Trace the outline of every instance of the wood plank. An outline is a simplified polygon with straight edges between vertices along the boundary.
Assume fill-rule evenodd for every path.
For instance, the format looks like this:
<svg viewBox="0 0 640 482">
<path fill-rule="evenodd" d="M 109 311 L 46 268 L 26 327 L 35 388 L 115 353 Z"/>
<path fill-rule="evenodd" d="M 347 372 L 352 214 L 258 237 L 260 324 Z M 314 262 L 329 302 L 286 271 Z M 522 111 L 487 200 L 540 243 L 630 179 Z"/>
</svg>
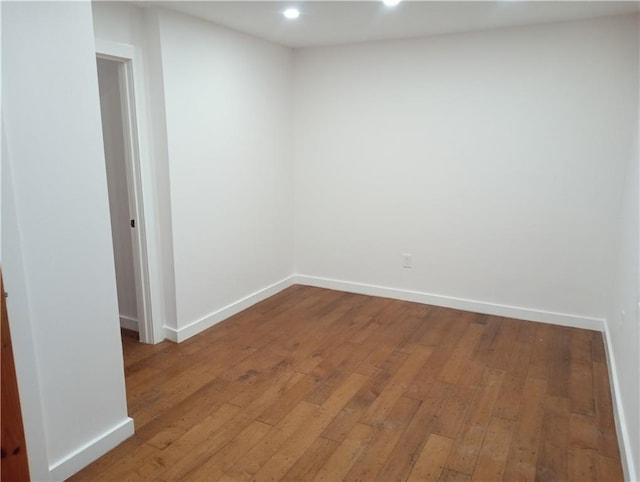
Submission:
<svg viewBox="0 0 640 482">
<path fill-rule="evenodd" d="M 567 398 L 569 395 L 570 371 L 570 361 L 571 357 L 570 348 L 571 332 L 569 328 L 563 327 L 554 327 L 554 333 L 551 342 L 551 350 L 549 354 L 550 362 L 553 369 L 549 370 L 548 379 L 548 391 L 551 396 Z"/>
<path fill-rule="evenodd" d="M 187 432 L 195 425 L 210 416 L 231 398 L 238 388 L 230 386 L 228 381 L 220 379 L 216 379 L 166 412 L 162 418 L 153 421 L 137 431 L 138 436 L 142 438 L 150 445 L 160 449 L 164 449 Z"/>
<path fill-rule="evenodd" d="M 146 472 L 152 479 L 161 476 L 165 479 L 176 479 L 183 477 L 193 469 L 198 467 L 205 462 L 210 454 L 214 454 L 232 438 L 231 434 L 241 430 L 248 424 L 239 407 L 226 404 L 213 415 L 204 420 L 187 432 L 175 442 L 160 452 L 151 462 L 146 464 L 150 466 Z"/>
<path fill-rule="evenodd" d="M 510 449 L 514 423 L 513 421 L 497 417 L 493 417 L 489 423 L 472 476 L 472 481 L 493 481 L 502 480 L 507 462 Z"/>
<path fill-rule="evenodd" d="M 612 458 L 603 456 L 598 453 L 596 456 L 596 477 L 598 481 L 624 482 L 624 476 L 621 463 L 619 458 Z"/>
<path fill-rule="evenodd" d="M 489 356 L 492 352 L 497 338 L 500 333 L 500 329 L 502 325 L 503 319 L 499 317 L 477 314 L 474 319 L 474 323 L 480 324 L 484 326 L 484 329 L 480 340 L 474 350 L 473 359 L 486 365 Z"/>
<path fill-rule="evenodd" d="M 274 480 L 281 479 L 284 475 L 303 454 L 337 414 L 365 382 L 366 377 L 353 372 L 345 381 L 318 410 L 308 423 L 298 429 L 280 448 L 254 476 L 259 480 Z"/>
<path fill-rule="evenodd" d="M 591 338 L 589 333 L 584 330 L 573 330 L 572 335 L 569 383 L 569 389 L 570 411 L 591 416 L 595 415 L 595 408 L 591 350 Z"/>
<path fill-rule="evenodd" d="M 209 427 L 203 423 L 199 424 L 196 429 L 189 432 L 165 449 L 159 457 L 160 466 L 166 467 L 163 477 L 176 480 L 182 478 L 194 468 L 204 463 L 209 457 L 227 444 L 240 432 L 249 426 L 258 414 L 262 412 L 266 406 L 270 406 L 277 399 L 281 386 L 292 378 L 304 376 L 298 373 L 288 373 L 275 382 L 267 389 L 255 398 L 254 402 L 242 410 L 238 407 L 230 405 L 238 410 L 231 418 L 227 419 L 221 424 L 216 423 L 215 427 Z"/>
<path fill-rule="evenodd" d="M 368 444 L 372 436 L 373 430 L 370 426 L 358 423 L 340 445 L 327 460 L 313 479 L 314 482 L 326 481 L 327 482 L 342 480 L 361 453 Z"/>
<path fill-rule="evenodd" d="M 397 349 L 406 353 L 411 353 L 419 345 L 421 340 L 425 334 L 430 328 L 429 320 L 431 312 L 434 308 L 434 307 L 417 303 L 413 303 L 407 315 L 410 325 L 414 327 L 407 331 L 402 341 L 398 344 Z"/>
<path fill-rule="evenodd" d="M 597 426 L 594 422 L 593 417 L 577 413 L 571 413 L 569 416 L 568 443 L 571 448 L 588 449 L 597 450 L 598 446 L 598 433 Z"/>
<path fill-rule="evenodd" d="M 273 428 L 251 449 L 230 468 L 226 470 L 228 474 L 239 480 L 248 480 L 268 461 L 293 434 L 316 413 L 318 408 L 316 405 L 302 401 L 284 418 Z"/>
<path fill-rule="evenodd" d="M 595 457 L 595 452 L 588 449 L 570 448 L 568 452 L 568 479 L 583 482 L 597 482 L 597 473 Z"/>
<path fill-rule="evenodd" d="M 592 362 L 596 363 L 606 363 L 606 355 L 604 346 L 604 342 L 602 333 L 594 331 L 591 331 L 591 333 Z"/>
<path fill-rule="evenodd" d="M 471 476 L 469 475 L 454 471 L 450 469 L 445 468 L 443 471 L 439 480 L 439 482 L 468 482 L 471 480 Z"/>
<path fill-rule="evenodd" d="M 362 387 L 325 429 L 322 434 L 323 437 L 328 438 L 337 442 L 341 442 L 344 438 L 361 418 L 363 414 L 370 406 L 373 401 L 377 398 L 399 367 L 407 358 L 406 354 L 399 352 L 393 352 L 374 376 L 369 378 Z"/>
<path fill-rule="evenodd" d="M 410 354 L 392 377 L 389 382 L 369 407 L 360 420 L 364 423 L 374 426 L 383 422 L 423 365 L 425 364 L 431 355 L 433 348 L 426 346 L 419 346 Z"/>
<path fill-rule="evenodd" d="M 294 286 L 180 344 L 164 343 L 154 347 L 136 343 L 134 336 L 124 333 L 123 344 L 129 413 L 136 422 L 136 434 L 69 480 L 74 481 L 121 480 L 125 481 L 222 480 L 245 482 L 251 480 L 309 480 L 386 481 L 412 479 L 451 481 L 488 480 L 568 480 L 573 477 L 612 481 L 622 480 L 606 359 L 600 333 L 309 287 Z"/>
<path fill-rule="evenodd" d="M 433 351 L 429 359 L 429 363 L 424 364 L 418 372 L 405 391 L 404 395 L 421 400 L 426 398 L 433 384 L 448 361 L 453 350 L 453 346 L 435 346 Z"/>
<path fill-rule="evenodd" d="M 544 414 L 544 406 L 547 385 L 546 380 L 532 377 L 527 379 L 523 388 L 522 403 L 519 412 L 510 454 L 505 471 L 504 480 L 534 480 L 536 475 L 536 465 L 541 439 L 542 422 Z"/>
<path fill-rule="evenodd" d="M 487 366 L 491 368 L 505 370 L 509 369 L 509 360 L 515 347 L 518 336 L 519 328 L 519 321 L 509 318 L 503 318 L 499 331 L 490 349 Z"/>
<path fill-rule="evenodd" d="M 146 444 L 142 443 L 137 445 L 131 445 L 132 449 L 128 452 L 123 452 L 118 456 L 110 460 L 109 471 L 102 471 L 92 476 L 89 474 L 85 480 L 93 482 L 123 480 L 129 476 L 141 470 L 141 466 L 145 466 L 152 463 L 160 452 L 159 450 Z M 77 480 L 82 480 L 83 473 L 81 473 Z M 91 472 L 88 469 L 87 473 Z"/>
<path fill-rule="evenodd" d="M 598 452 L 602 455 L 614 459 L 619 460 L 619 451 L 614 418 L 613 417 L 613 407 L 610 388 L 608 370 L 605 363 L 593 363 L 594 383 L 595 422 L 598 436 Z"/>
<path fill-rule="evenodd" d="M 536 328 L 536 330 L 528 372 L 528 377 L 547 380 L 548 376 L 551 359 L 551 345 L 553 337 L 553 326 L 548 324 L 540 323 Z"/>
<path fill-rule="evenodd" d="M 265 423 L 272 425 L 276 425 L 292 411 L 311 391 L 317 382 L 306 374 L 298 380 L 296 384 L 290 387 L 282 396 L 279 402 L 274 404 L 259 415 L 257 419 Z"/>
<path fill-rule="evenodd" d="M 567 443 L 568 433 L 569 409 L 569 401 L 565 398 L 548 395 L 545 402 L 543 422 L 541 432 L 540 448 L 536 468 L 536 478 L 541 481 L 549 481 L 566 480 L 568 476 L 568 447 Z"/>
<path fill-rule="evenodd" d="M 470 362 L 475 348 L 479 342 L 485 327 L 479 324 L 471 323 L 465 331 L 464 335 L 460 338 L 447 362 L 438 376 L 438 379 L 446 383 L 450 383 L 455 384 L 458 380 L 462 372 Z"/>
<path fill-rule="evenodd" d="M 400 439 L 406 427 L 413 418 L 421 403 L 420 401 L 406 397 L 401 397 L 392 410 L 382 427 L 376 428 L 370 442 L 363 452 L 346 475 L 344 481 L 367 481 L 374 480 L 394 448 Z"/>
<path fill-rule="evenodd" d="M 454 442 L 452 439 L 435 434 L 431 434 L 426 443 L 407 480 L 411 482 L 422 481 L 438 481 L 443 471 L 445 463 Z"/>
<path fill-rule="evenodd" d="M 479 390 L 465 419 L 464 426 L 456 440 L 447 462 L 446 467 L 460 473 L 472 474 L 484 437 L 498 395 L 504 378 L 504 371 L 491 369 L 487 369 L 485 386 Z"/>
<path fill-rule="evenodd" d="M 527 375 L 532 348 L 532 344 L 517 341 L 509 359 L 508 367 L 494 409 L 494 415 L 498 417 L 511 420 L 515 420 L 519 412 L 523 386 Z"/>
<path fill-rule="evenodd" d="M 433 428 L 436 416 L 441 410 L 452 390 L 452 386 L 437 380 L 433 385 L 429 394 L 421 404 L 405 431 L 402 438 L 398 441 L 379 474 L 376 480 L 380 481 L 397 480 L 403 480 L 408 476 Z"/>
<path fill-rule="evenodd" d="M 313 443 L 296 462 L 284 475 L 282 480 L 295 482 L 311 480 L 324 465 L 328 459 L 338 446 L 338 442 L 321 437 L 317 437 Z"/>
<path fill-rule="evenodd" d="M 348 342 L 344 344 L 344 357 L 338 358 L 339 362 L 330 369 L 331 364 L 323 367 L 322 371 L 318 371 L 314 370 L 311 375 L 317 382 L 312 390 L 306 398 L 307 401 L 320 405 L 325 401 L 336 388 L 341 383 L 353 372 L 354 368 L 360 361 L 366 357 L 366 353 L 356 349 L 354 344 Z M 337 363 L 334 359 L 333 363 Z"/>
<path fill-rule="evenodd" d="M 197 481 L 206 480 L 218 480 L 223 477 L 224 473 L 232 467 L 238 459 L 259 442 L 273 427 L 262 422 L 254 421 L 243 430 L 226 445 L 221 450 L 217 452 L 198 468 L 188 472 L 180 480 L 188 480 Z M 161 479 L 170 482 L 164 475 Z"/>
<path fill-rule="evenodd" d="M 433 432 L 452 439 L 456 438 L 463 424 L 466 415 L 471 406 L 479 387 L 457 384 L 434 424 Z"/>
</svg>

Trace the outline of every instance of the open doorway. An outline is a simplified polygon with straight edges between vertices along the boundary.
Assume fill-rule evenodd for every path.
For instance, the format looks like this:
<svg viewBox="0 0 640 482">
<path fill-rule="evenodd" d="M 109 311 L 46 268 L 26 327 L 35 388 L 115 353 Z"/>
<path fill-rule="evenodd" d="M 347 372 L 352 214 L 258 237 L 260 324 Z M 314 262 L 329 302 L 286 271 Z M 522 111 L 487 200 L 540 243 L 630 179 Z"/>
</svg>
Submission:
<svg viewBox="0 0 640 482">
<path fill-rule="evenodd" d="M 145 269 L 145 238 L 143 228 L 143 218 L 142 199 L 139 183 L 139 160 L 132 78 L 132 71 L 130 61 L 102 55 L 97 55 L 97 67 L 105 158 L 115 266 L 120 324 L 121 328 L 138 333 L 139 342 L 154 343 L 148 299 L 148 282 Z"/>
<path fill-rule="evenodd" d="M 125 147 L 125 132 L 119 70 L 120 63 L 113 60 L 98 58 L 97 63 L 103 138 L 107 177 L 113 246 L 120 322 L 121 328 L 139 332 L 138 302 L 138 288 L 136 280 L 133 243 L 135 224 L 135 207 L 129 194 L 130 176 L 128 172 Z"/>
</svg>

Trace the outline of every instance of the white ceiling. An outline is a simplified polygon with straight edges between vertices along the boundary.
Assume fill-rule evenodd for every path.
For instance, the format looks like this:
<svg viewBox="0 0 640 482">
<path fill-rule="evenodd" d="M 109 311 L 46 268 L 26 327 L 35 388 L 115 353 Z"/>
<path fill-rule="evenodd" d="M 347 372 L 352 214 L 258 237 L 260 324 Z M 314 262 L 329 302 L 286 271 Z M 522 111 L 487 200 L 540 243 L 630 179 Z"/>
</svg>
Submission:
<svg viewBox="0 0 640 482">
<path fill-rule="evenodd" d="M 405 1 L 393 8 L 385 7 L 380 0 L 360 1 L 317 1 L 301 0 L 279 1 L 158 1 L 136 2 L 143 6 L 151 4 L 192 15 L 265 39 L 291 47 L 304 47 L 390 39 L 399 39 L 492 28 L 564 21 L 639 12 L 640 1 L 521 1 L 517 0 L 485 1 Z M 290 6 L 298 7 L 302 14 L 297 20 L 286 20 L 281 13 Z"/>
</svg>

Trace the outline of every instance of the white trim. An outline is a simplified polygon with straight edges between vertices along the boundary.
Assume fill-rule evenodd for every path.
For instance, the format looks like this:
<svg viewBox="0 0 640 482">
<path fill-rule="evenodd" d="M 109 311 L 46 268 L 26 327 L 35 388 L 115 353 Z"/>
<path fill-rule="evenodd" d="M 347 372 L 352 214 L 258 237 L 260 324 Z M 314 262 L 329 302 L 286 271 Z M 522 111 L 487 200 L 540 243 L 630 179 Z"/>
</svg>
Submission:
<svg viewBox="0 0 640 482">
<path fill-rule="evenodd" d="M 295 275 L 295 283 L 299 284 L 367 295 L 385 297 L 414 302 L 486 314 L 520 319 L 525 320 L 599 331 L 604 331 L 604 319 L 519 307 L 436 294 L 399 289 L 374 285 L 302 275 Z"/>
<path fill-rule="evenodd" d="M 165 327 L 166 338 L 172 341 L 179 343 L 240 312 L 259 302 L 264 300 L 293 285 L 295 276 L 291 276 L 284 279 L 255 292 L 218 310 L 177 330 L 169 327 Z"/>
<path fill-rule="evenodd" d="M 103 39 L 95 39 L 96 53 L 97 54 L 104 58 L 120 61 L 129 60 L 135 57 L 135 47 L 130 44 L 126 44 Z"/>
<path fill-rule="evenodd" d="M 140 321 L 138 325 L 141 340 L 148 343 L 152 341 L 153 326 L 148 321 L 149 312 L 148 273 L 146 266 L 146 259 L 144 223 L 144 210 L 140 193 L 141 189 L 138 172 L 140 165 L 135 105 L 135 98 L 133 90 L 133 80 L 132 63 L 134 59 L 132 54 L 131 59 L 118 63 L 119 90 L 121 98 L 121 110 L 123 133 L 125 148 L 124 156 L 129 209 L 129 219 L 135 220 L 136 226 L 131 228 L 131 245 L 134 258 L 133 268 L 136 290 L 137 313 Z"/>
<path fill-rule="evenodd" d="M 120 315 L 120 324 L 121 328 L 122 328 L 138 332 L 139 330 L 139 320 L 135 318 L 125 315 Z"/>
<path fill-rule="evenodd" d="M 624 480 L 629 481 L 638 481 L 640 476 L 635 470 L 634 455 L 631 448 L 630 436 L 627 427 L 627 423 L 622 402 L 622 396 L 620 390 L 620 382 L 617 375 L 618 372 L 616 367 L 615 358 L 608 327 L 608 322 L 604 323 L 605 328 L 603 332 L 605 351 L 610 382 L 610 386 L 616 431 L 624 476 Z"/>
<path fill-rule="evenodd" d="M 133 218 L 137 221 L 136 233 L 139 239 L 134 247 L 140 266 L 136 266 L 136 283 L 139 289 L 137 294 L 140 340 L 145 343 L 158 343 L 164 340 L 164 312 L 161 274 L 156 267 L 161 265 L 158 228 L 156 222 L 155 184 L 153 176 L 154 169 L 150 153 L 148 130 L 145 121 L 148 117 L 144 87 L 144 61 L 142 51 L 133 45 L 96 38 L 95 43 L 96 55 L 101 58 L 111 59 L 123 63 L 122 77 L 125 82 L 127 101 L 129 108 L 128 112 L 132 123 L 127 129 L 132 137 L 132 164 L 128 170 L 133 178 L 128 180 L 128 187 L 133 187 L 136 212 Z"/>
<path fill-rule="evenodd" d="M 91 463 L 115 447 L 134 434 L 134 420 L 128 417 L 117 425 L 92 440 L 60 460 L 50 465 L 49 469 L 51 480 L 57 481 L 66 479 Z"/>
</svg>

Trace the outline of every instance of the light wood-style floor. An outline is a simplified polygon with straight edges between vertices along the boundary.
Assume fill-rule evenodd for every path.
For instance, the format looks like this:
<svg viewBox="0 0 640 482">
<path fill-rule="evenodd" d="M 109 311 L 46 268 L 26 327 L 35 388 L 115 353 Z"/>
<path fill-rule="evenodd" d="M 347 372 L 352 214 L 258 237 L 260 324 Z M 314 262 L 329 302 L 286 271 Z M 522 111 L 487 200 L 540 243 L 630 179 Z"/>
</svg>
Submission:
<svg viewBox="0 0 640 482">
<path fill-rule="evenodd" d="M 294 286 L 181 344 L 142 345 L 130 334 L 123 334 L 129 413 L 135 420 L 136 435 L 73 477 L 74 481 L 123 480 L 140 481 L 279 481 L 399 481 L 403 480 L 482 481 L 618 481 L 623 479 L 614 425 L 606 361 L 600 333 L 301 286 Z"/>
</svg>

